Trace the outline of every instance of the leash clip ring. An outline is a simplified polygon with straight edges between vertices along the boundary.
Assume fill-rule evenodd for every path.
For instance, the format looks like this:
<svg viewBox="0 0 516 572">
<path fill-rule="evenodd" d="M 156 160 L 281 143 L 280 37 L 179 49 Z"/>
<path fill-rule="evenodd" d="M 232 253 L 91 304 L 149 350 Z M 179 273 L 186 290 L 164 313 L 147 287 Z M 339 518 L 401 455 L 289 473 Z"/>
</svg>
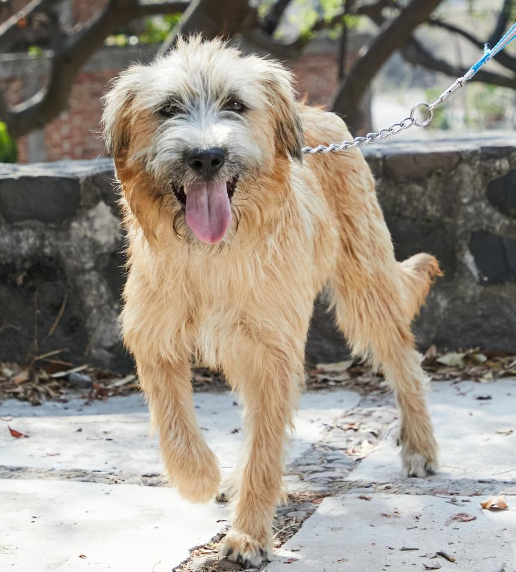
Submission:
<svg viewBox="0 0 516 572">
<path fill-rule="evenodd" d="M 420 127 L 425 127 L 432 121 L 433 117 L 433 109 L 428 103 L 424 102 L 417 102 L 413 107 L 410 113 L 410 118 L 415 126 Z M 419 121 L 416 117 L 416 111 L 421 107 L 427 108 L 424 110 L 428 114 L 428 118 L 424 121 Z"/>
</svg>

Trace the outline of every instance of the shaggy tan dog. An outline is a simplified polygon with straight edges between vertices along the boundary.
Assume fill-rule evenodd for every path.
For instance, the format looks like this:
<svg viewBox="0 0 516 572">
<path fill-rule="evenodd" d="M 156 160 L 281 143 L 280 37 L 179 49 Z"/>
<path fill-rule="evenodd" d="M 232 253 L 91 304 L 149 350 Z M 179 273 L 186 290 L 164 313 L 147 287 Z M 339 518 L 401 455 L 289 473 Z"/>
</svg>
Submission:
<svg viewBox="0 0 516 572">
<path fill-rule="evenodd" d="M 247 565 L 257 565 L 272 552 L 271 526 L 276 503 L 281 499 L 285 441 L 304 379 L 304 349 L 315 297 L 328 281 L 332 291 L 339 326 L 356 354 L 370 358 L 384 372 L 395 391 L 401 415 L 402 462 L 407 474 L 421 477 L 437 469 L 437 449 L 425 401 L 425 378 L 410 329 L 411 320 L 426 297 L 433 275 L 440 273 L 435 258 L 421 253 L 404 262 L 395 261 L 391 239 L 377 201 L 374 180 L 359 150 L 330 155 L 302 156 L 302 146 L 351 138 L 344 123 L 334 114 L 297 104 L 289 73 L 277 63 L 242 54 L 219 41 L 203 42 L 197 38 L 179 42 L 176 50 L 148 66 L 135 65 L 122 73 L 105 99 L 104 136 L 122 189 L 129 258 L 122 326 L 125 343 L 136 359 L 139 378 L 160 436 L 162 454 L 171 481 L 183 496 L 194 501 L 209 501 L 218 491 L 220 476 L 218 462 L 204 440 L 194 414 L 190 369 L 193 360 L 221 370 L 233 389 L 238 390 L 245 406 L 246 454 L 234 480 L 233 525 L 223 543 L 222 554 Z"/>
</svg>

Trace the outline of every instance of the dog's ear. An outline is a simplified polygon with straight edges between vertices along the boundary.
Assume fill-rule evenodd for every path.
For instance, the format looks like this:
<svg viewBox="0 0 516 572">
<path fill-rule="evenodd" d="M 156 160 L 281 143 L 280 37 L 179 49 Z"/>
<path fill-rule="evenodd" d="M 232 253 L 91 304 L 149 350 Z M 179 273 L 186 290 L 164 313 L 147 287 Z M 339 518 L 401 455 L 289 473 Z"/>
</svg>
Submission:
<svg viewBox="0 0 516 572">
<path fill-rule="evenodd" d="M 301 162 L 303 156 L 302 149 L 305 143 L 301 114 L 292 83 L 292 75 L 277 62 L 266 61 L 267 71 L 264 79 L 265 87 L 270 106 L 272 116 L 274 117 L 275 123 L 276 152 L 281 155 L 289 154 L 292 158 Z"/>
<path fill-rule="evenodd" d="M 113 84 L 111 90 L 102 98 L 103 108 L 103 113 L 101 122 L 103 138 L 109 155 L 113 158 L 117 167 L 124 166 L 131 137 L 132 104 L 138 88 L 142 67 L 135 65 L 122 72 Z"/>
<path fill-rule="evenodd" d="M 128 154 L 131 142 L 132 132 L 138 116 L 134 103 L 135 97 L 141 84 L 143 66 L 131 66 L 116 79 L 111 89 L 103 99 L 104 109 L 102 119 L 103 136 L 109 155 L 113 158 L 125 201 L 121 202 L 126 221 L 132 219 L 137 221 L 150 244 L 155 243 L 155 229 L 158 223 L 160 211 L 160 206 L 158 202 L 161 197 L 149 177 L 128 161 Z"/>
</svg>

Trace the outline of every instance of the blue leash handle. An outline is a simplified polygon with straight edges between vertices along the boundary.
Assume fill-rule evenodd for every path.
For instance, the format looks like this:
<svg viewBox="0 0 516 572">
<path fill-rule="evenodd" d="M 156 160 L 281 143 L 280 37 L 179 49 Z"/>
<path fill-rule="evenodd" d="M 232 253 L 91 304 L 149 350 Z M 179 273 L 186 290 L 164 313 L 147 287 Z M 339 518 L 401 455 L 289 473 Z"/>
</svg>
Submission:
<svg viewBox="0 0 516 572">
<path fill-rule="evenodd" d="M 516 38 L 516 22 L 503 36 L 493 48 L 491 48 L 486 44 L 484 48 L 484 55 L 472 66 L 463 79 L 466 81 L 470 80 L 479 70 L 482 66 L 495 56 Z"/>
</svg>

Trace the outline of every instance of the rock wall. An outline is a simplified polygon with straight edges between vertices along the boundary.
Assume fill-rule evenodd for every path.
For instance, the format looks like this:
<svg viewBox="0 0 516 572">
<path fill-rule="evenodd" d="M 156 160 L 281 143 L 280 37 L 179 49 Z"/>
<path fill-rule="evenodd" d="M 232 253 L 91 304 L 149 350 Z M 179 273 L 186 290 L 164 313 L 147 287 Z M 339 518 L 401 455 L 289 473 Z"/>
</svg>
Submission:
<svg viewBox="0 0 516 572">
<path fill-rule="evenodd" d="M 414 327 L 421 348 L 434 344 L 441 348 L 455 349 L 479 346 L 490 351 L 516 351 L 516 137 L 510 134 L 481 139 L 476 137 L 428 142 L 396 141 L 364 150 L 378 183 L 378 194 L 400 260 L 420 251 L 432 252 L 440 261 L 446 276 L 438 280 Z M 111 163 L 107 160 L 48 163 L 35 165 L 0 165 L 0 360 L 25 362 L 30 356 L 61 350 L 55 357 L 77 364 L 89 362 L 106 368 L 127 369 L 132 363 L 120 344 L 116 323 L 123 280 L 123 248 Z M 339 360 L 347 353 L 322 297 L 317 303 L 308 346 L 308 362 Z"/>
<path fill-rule="evenodd" d="M 0 360 L 25 362 L 31 356 L 62 350 L 53 357 L 77 364 L 89 362 L 105 367 L 127 369 L 132 363 L 121 347 L 116 326 L 123 275 L 122 239 L 114 189 L 112 166 L 109 160 L 47 163 L 27 166 L 0 164 Z"/>
</svg>

